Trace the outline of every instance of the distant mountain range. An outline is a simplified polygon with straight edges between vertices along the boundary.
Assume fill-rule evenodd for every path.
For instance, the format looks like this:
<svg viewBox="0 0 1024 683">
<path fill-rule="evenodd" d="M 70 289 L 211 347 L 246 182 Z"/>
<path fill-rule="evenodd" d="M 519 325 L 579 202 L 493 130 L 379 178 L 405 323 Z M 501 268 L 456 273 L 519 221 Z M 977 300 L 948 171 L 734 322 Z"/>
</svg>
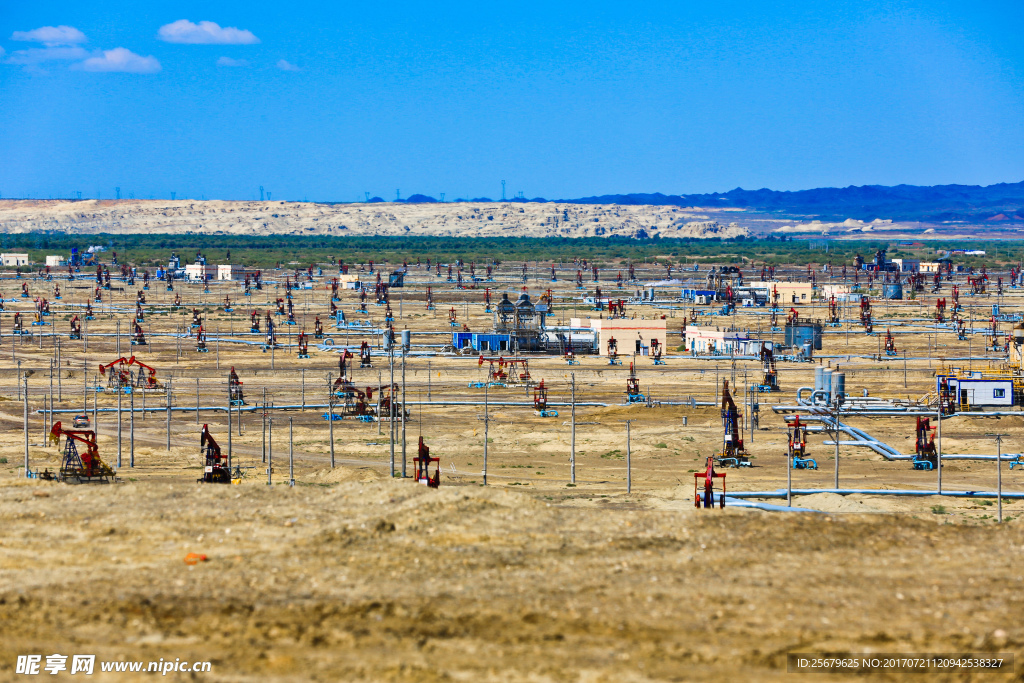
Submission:
<svg viewBox="0 0 1024 683">
<path fill-rule="evenodd" d="M 787 216 L 834 221 L 850 218 L 866 221 L 881 218 L 903 221 L 1018 222 L 1024 220 L 1024 182 L 984 186 L 964 185 L 917 186 L 911 185 L 886 186 L 874 185 L 839 188 L 820 188 L 796 191 L 746 190 L 739 188 L 723 193 L 668 195 L 660 193 L 612 194 L 571 199 L 517 198 L 506 200 L 512 202 L 642 205 L 668 205 L 728 208 L 739 208 Z M 437 199 L 416 193 L 402 203 L 434 203 Z M 455 201 L 490 202 L 489 197 Z M 374 197 L 370 202 L 384 202 L 380 197 Z"/>
<path fill-rule="evenodd" d="M 673 195 L 636 193 L 596 196 L 562 201 L 575 203 L 672 205 L 714 207 L 733 207 L 784 214 L 792 214 L 827 220 L 853 218 L 863 220 L 886 218 L 897 220 L 944 221 L 1020 220 L 1019 215 L 1024 208 L 1024 182 L 982 186 L 960 185 L 922 186 L 905 185 L 891 186 L 853 186 L 842 188 L 821 188 L 797 191 L 747 190 L 739 188 L 723 193 Z"/>
<path fill-rule="evenodd" d="M 787 191 L 734 189 L 727 192 L 715 193 L 671 195 L 656 193 L 610 194 L 569 199 L 555 199 L 515 197 L 503 201 L 530 203 L 601 204 L 672 206 L 712 208 L 736 208 L 788 218 L 828 221 L 855 219 L 868 222 L 880 218 L 901 222 L 916 221 L 932 223 L 955 222 L 996 224 L 1007 223 L 1024 224 L 1024 182 L 988 185 L 888 186 L 872 185 Z M 418 204 L 438 202 L 436 198 L 421 194 L 414 194 L 398 203 Z M 481 197 L 470 199 L 458 199 L 453 202 L 490 202 L 498 200 Z M 373 197 L 369 203 L 387 202 L 379 197 Z"/>
</svg>

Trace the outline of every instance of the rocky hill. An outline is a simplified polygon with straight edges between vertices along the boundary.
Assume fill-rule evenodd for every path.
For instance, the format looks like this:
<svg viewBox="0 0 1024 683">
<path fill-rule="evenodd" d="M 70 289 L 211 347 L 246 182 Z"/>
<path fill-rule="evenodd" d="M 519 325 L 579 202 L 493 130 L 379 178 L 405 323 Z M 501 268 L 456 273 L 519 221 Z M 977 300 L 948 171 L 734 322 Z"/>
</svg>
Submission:
<svg viewBox="0 0 1024 683">
<path fill-rule="evenodd" d="M 116 200 L 0 200 L 0 232 L 59 231 L 74 234 L 109 233 L 283 235 L 344 235 L 496 237 L 587 237 L 591 236 L 725 238 L 749 234 L 746 228 L 732 222 L 723 224 L 697 209 L 687 209 L 676 206 L 504 202 L 407 204 L 401 203 L 333 204 L 276 201 Z"/>
</svg>

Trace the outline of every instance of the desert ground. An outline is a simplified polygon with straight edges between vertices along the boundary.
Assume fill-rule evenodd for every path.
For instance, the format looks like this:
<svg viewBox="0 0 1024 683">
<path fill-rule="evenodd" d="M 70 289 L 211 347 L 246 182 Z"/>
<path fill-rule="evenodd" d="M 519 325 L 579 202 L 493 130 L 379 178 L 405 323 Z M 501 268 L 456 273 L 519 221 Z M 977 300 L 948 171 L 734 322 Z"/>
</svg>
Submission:
<svg viewBox="0 0 1024 683">
<path fill-rule="evenodd" d="M 337 377 L 339 348 L 374 345 L 373 367 L 352 370 L 358 388 L 389 383 L 389 357 L 379 348 L 383 309 L 369 301 L 367 314 L 356 313 L 357 295 L 342 289 L 340 305 L 353 324 L 339 329 L 326 317 L 328 265 L 311 287 L 293 293 L 298 326 L 279 326 L 279 349 L 265 353 L 249 329 L 249 311 L 271 308 L 292 271 L 266 272 L 264 288 L 244 298 L 238 282 L 202 285 L 152 283 L 147 295 L 144 348 L 128 346 L 137 289 L 114 280 L 80 340 L 68 340 L 69 319 L 94 296 L 93 274 L 65 283 L 45 325 L 11 336 L 13 312 L 30 313 L 33 299 L 13 296 L 20 284 L 4 279 L 5 311 L 0 317 L 0 417 L 7 437 L 0 445 L 0 615 L 0 676 L 13 679 L 18 654 L 87 653 L 109 661 L 210 660 L 211 673 L 168 676 L 209 680 L 433 681 L 608 681 L 771 680 L 787 678 L 786 655 L 792 652 L 1021 653 L 1024 636 L 1019 620 L 1024 584 L 1024 501 L 1003 500 L 1004 524 L 999 524 L 992 499 L 817 494 L 794 497 L 793 504 L 810 512 L 694 508 L 693 480 L 722 443 L 721 382 L 736 389 L 753 468 L 725 469 L 728 491 L 777 491 L 787 486 L 787 428 L 772 406 L 794 403 L 796 389 L 813 383 L 814 367 L 842 367 L 850 394 L 914 401 L 934 391 L 934 372 L 949 363 L 980 368 L 1006 363 L 1005 353 L 985 350 L 990 304 L 1015 312 L 1024 308 L 1017 290 L 960 298 L 976 332 L 964 340 L 929 321 L 937 294 L 874 305 L 876 335 L 865 335 L 854 307 L 843 311 L 843 326 L 827 329 L 816 363 L 778 362 L 781 393 L 756 394 L 758 423 L 750 429 L 747 387 L 760 382 L 761 362 L 678 353 L 680 321 L 693 307 L 675 301 L 679 290 L 658 289 L 656 304 L 627 303 L 627 315 L 667 317 L 670 347 L 663 367 L 636 358 L 640 384 L 650 403 L 625 404 L 627 367 L 590 355 L 571 366 L 558 356 L 530 356 L 530 375 L 544 380 L 559 416 L 537 416 L 530 387 L 489 387 L 486 426 L 483 389 L 468 386 L 486 378 L 476 356 L 450 353 L 449 308 L 472 330 L 491 329 L 482 290 L 520 292 L 517 267 L 500 268 L 493 281 L 465 291 L 420 268 L 390 294 L 396 329 L 414 332 L 406 373 L 405 470 L 401 424 L 395 424 L 395 474 L 410 473 L 420 435 L 440 460 L 441 486 L 433 490 L 390 472 L 391 422 L 325 421 L 328 372 Z M 45 440 L 52 422 L 97 409 L 100 455 L 118 474 L 117 484 L 68 485 L 24 476 L 26 404 L 29 469 L 58 471 L 63 447 Z M 935 490 L 937 474 L 842 444 L 837 469 L 841 488 Z M 1003 452 L 1018 452 L 1024 442 L 1023 419 L 953 416 L 942 420 L 943 453 L 994 453 L 993 433 L 1004 434 Z M 123 395 L 119 440 L 116 395 L 97 374 L 98 365 L 132 353 L 156 370 L 162 390 Z M 584 307 L 572 267 L 553 282 L 531 276 L 526 285 L 535 298 L 551 287 L 556 317 L 606 315 Z M 198 484 L 204 466 L 199 434 L 204 423 L 232 459 L 243 475 L 237 485 Z M 952 460 L 943 466 L 944 490 L 992 491 L 997 483 L 995 462 Z M 914 417 L 850 417 L 846 420 L 905 453 L 914 451 Z M 833 449 L 819 433 L 807 441 L 820 469 L 791 471 L 794 488 L 831 488 L 837 472 Z M 702 306 L 701 326 L 735 327 L 773 338 L 765 307 L 721 318 Z M 296 358 L 295 331 L 311 331 L 317 314 L 333 347 L 311 339 L 309 359 Z M 247 405 L 227 419 L 227 373 L 233 366 L 243 381 Z M 203 314 L 210 352 L 197 353 L 187 332 L 193 307 Z M 1003 466 L 1003 491 L 1024 493 L 1024 469 Z M 1019 680 L 1020 673 L 946 675 L 942 680 Z M 631 493 L 626 490 L 626 420 L 631 421 Z M 899 356 L 879 355 L 886 328 L 895 335 Z M 32 296 L 49 296 L 54 283 L 26 278 Z M 575 476 L 573 482 L 571 386 L 575 381 Z M 825 306 L 801 305 L 801 317 L 824 318 Z M 913 673 L 876 674 L 885 680 L 921 679 Z M 131 679 L 132 673 L 96 673 L 98 680 Z M 803 674 L 809 680 L 841 680 L 850 675 Z M 28 374 L 28 401 L 22 397 L 17 373 Z M 424 306 L 427 285 L 433 288 L 435 311 Z M 44 416 L 51 387 L 56 415 Z M 206 560 L 186 565 L 188 553 L 205 554 Z M 637 269 L 641 282 L 663 276 Z"/>
</svg>

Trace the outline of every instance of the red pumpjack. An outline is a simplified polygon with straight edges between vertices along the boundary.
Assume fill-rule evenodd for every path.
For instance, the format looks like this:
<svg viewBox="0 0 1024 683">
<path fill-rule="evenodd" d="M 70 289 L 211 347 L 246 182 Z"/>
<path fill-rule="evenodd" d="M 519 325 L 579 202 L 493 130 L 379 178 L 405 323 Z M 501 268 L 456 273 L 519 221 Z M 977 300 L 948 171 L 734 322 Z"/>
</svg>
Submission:
<svg viewBox="0 0 1024 683">
<path fill-rule="evenodd" d="M 223 456 L 220 447 L 209 432 L 208 425 L 204 424 L 201 432 L 200 449 L 205 448 L 205 463 L 203 476 L 196 481 L 202 483 L 223 483 L 230 484 L 232 479 L 230 469 L 226 456 Z"/>
<path fill-rule="evenodd" d="M 719 502 L 719 507 L 724 509 L 725 503 L 726 486 L 725 481 L 726 473 L 719 473 L 715 471 L 713 458 L 708 456 L 705 471 L 694 473 L 695 493 L 695 507 L 701 508 L 703 503 L 703 508 L 709 508 L 714 507 L 714 480 L 720 477 L 722 486 Z M 703 496 L 699 491 L 702 482 L 703 484 Z"/>
<path fill-rule="evenodd" d="M 422 435 L 419 439 L 418 452 L 418 457 L 413 458 L 415 482 L 433 488 L 438 488 L 440 481 L 440 458 L 431 457 L 429 447 L 425 444 Z M 431 463 L 436 463 L 435 470 L 431 477 L 430 470 Z"/>
<path fill-rule="evenodd" d="M 58 443 L 61 436 L 65 436 L 66 440 L 61 468 L 59 475 L 60 480 L 66 483 L 109 483 L 115 479 L 115 474 L 111 468 L 103 462 L 99 455 L 95 431 L 91 430 L 64 430 L 62 424 L 58 421 L 52 427 L 49 434 L 50 441 Z M 76 442 L 85 446 L 84 452 L 79 453 Z"/>
</svg>

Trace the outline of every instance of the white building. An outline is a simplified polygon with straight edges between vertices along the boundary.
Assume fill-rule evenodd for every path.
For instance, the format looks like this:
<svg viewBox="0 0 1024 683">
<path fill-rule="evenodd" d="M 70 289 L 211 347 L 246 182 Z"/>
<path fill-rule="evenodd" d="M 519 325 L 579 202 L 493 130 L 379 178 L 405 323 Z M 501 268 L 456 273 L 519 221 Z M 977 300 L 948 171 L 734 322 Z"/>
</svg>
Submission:
<svg viewBox="0 0 1024 683">
<path fill-rule="evenodd" d="M 948 387 L 949 393 L 953 401 L 960 405 L 967 404 L 968 407 L 999 407 L 1006 408 L 1014 406 L 1013 395 L 1013 378 L 1006 378 L 984 377 L 982 372 L 973 372 L 971 377 L 955 374 L 942 374 L 936 375 L 936 391 L 941 393 L 944 384 Z"/>
<path fill-rule="evenodd" d="M 833 296 L 835 296 L 837 300 L 846 300 L 849 296 L 851 292 L 851 287 L 848 285 L 825 284 L 821 286 L 821 300 L 828 301 Z"/>
<path fill-rule="evenodd" d="M 745 355 L 746 347 L 749 341 L 748 335 L 742 332 L 714 330 L 707 328 L 689 326 L 685 331 L 684 348 L 693 355 Z"/>
<path fill-rule="evenodd" d="M 28 265 L 28 253 L 2 253 L 0 256 L 0 265 L 7 267 L 14 267 Z"/>
<path fill-rule="evenodd" d="M 64 267 L 67 263 L 66 259 L 62 256 L 58 255 L 46 255 L 45 265 L 48 267 Z"/>
<path fill-rule="evenodd" d="M 208 276 L 211 279 L 216 278 L 218 274 L 218 267 L 213 265 L 205 265 L 196 263 L 186 265 L 185 270 L 187 280 L 201 282 L 205 281 Z"/>
<path fill-rule="evenodd" d="M 238 265 L 226 265 L 222 264 L 217 266 L 216 279 L 221 280 L 243 281 L 247 275 L 252 279 L 260 269 L 246 267 Z"/>
<path fill-rule="evenodd" d="M 899 271 L 901 273 L 915 273 L 919 272 L 921 265 L 920 260 L 899 258 L 895 258 L 890 261 Z"/>
</svg>

